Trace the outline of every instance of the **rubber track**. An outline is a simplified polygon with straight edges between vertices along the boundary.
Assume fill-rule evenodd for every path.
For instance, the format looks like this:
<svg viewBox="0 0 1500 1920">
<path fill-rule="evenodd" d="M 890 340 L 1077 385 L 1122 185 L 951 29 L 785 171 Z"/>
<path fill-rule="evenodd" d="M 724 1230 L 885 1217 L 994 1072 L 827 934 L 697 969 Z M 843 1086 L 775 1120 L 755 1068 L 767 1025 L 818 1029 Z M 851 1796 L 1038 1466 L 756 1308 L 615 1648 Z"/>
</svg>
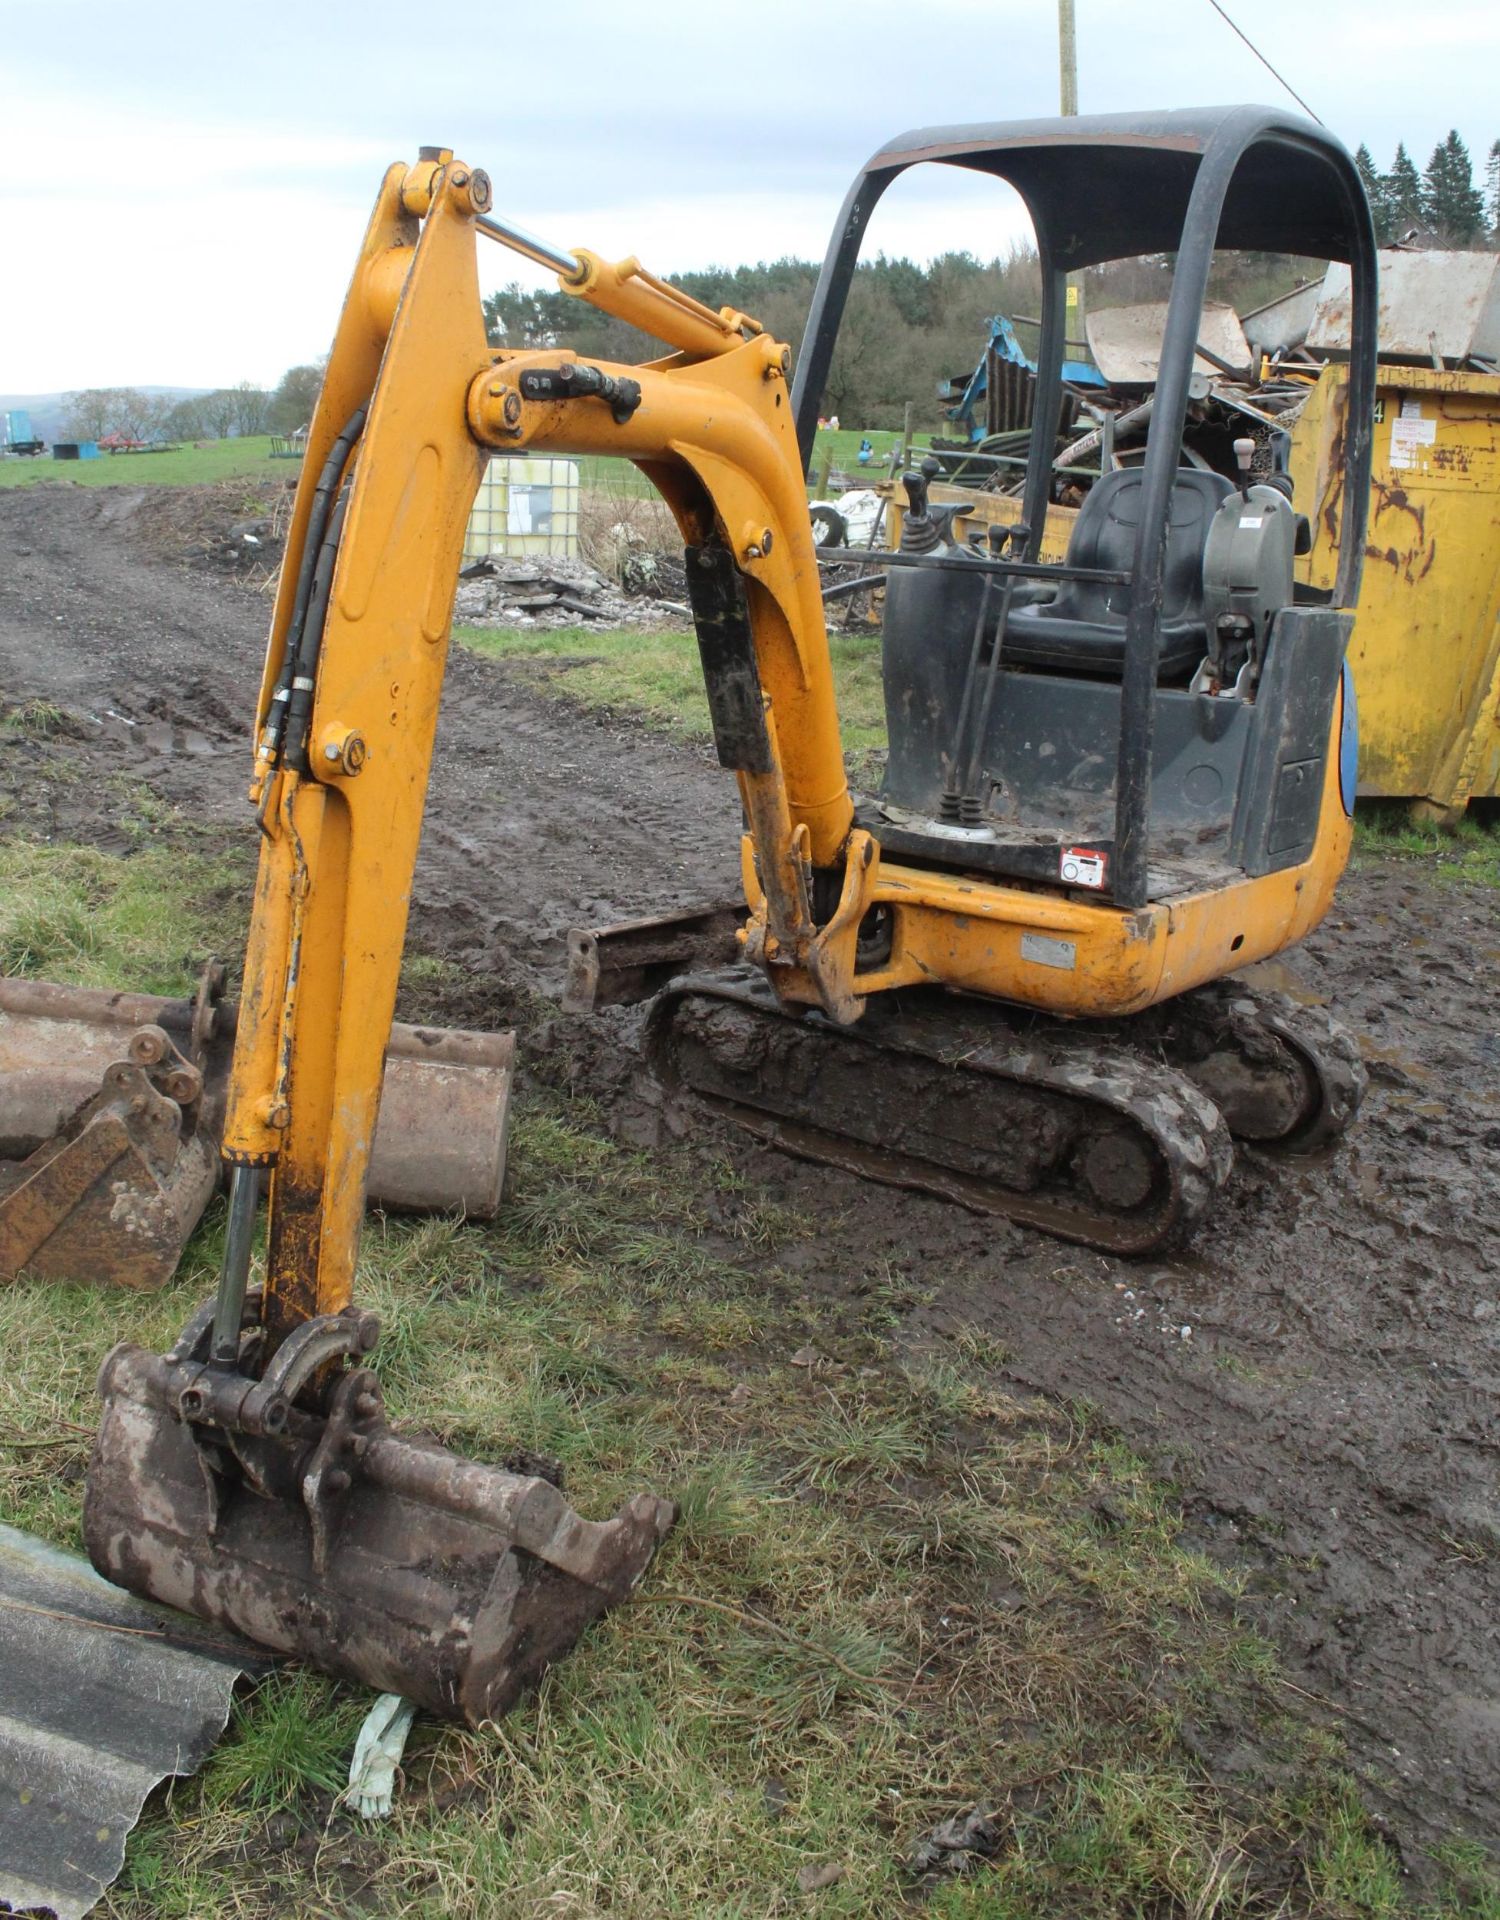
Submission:
<svg viewBox="0 0 1500 1920">
<path fill-rule="evenodd" d="M 1087 1030 L 1048 1025 L 1045 1039 L 995 1005 L 926 995 L 898 996 L 849 1028 L 783 1010 L 769 985 L 741 971 L 684 977 L 665 990 L 651 1011 L 646 1032 L 647 1056 L 659 1080 L 674 1091 L 685 1088 L 745 1129 L 799 1157 L 832 1164 L 887 1184 L 921 1190 L 1108 1253 L 1141 1254 L 1176 1243 L 1205 1215 L 1232 1169 L 1233 1146 L 1218 1110 L 1184 1073 L 1123 1048 L 1099 1045 Z M 922 1061 L 933 1069 L 932 1105 L 955 1099 L 954 1073 L 982 1077 L 996 1096 L 993 1120 L 985 1130 L 990 1149 L 1044 1110 L 1052 1125 L 1084 1145 L 1092 1127 L 1097 1137 L 1131 1134 L 1153 1165 L 1149 1193 L 1137 1206 L 1116 1210 L 1101 1207 L 1076 1175 L 1077 1147 L 1036 1186 L 1017 1186 L 877 1140 L 836 1132 L 816 1110 L 816 1096 L 798 1113 L 772 1109 L 751 1045 L 742 1071 L 716 1065 L 711 1078 L 684 1058 L 694 1050 L 682 1016 L 705 1002 L 731 1006 L 763 1026 L 768 1045 L 800 1025 L 810 1046 L 861 1048 L 869 1057 L 872 1110 L 882 1084 L 880 1056 Z M 817 1058 L 807 1062 L 815 1086 Z M 1007 1091 L 1019 1095 L 1007 1110 Z"/>
<path fill-rule="evenodd" d="M 1280 992 L 1263 992 L 1231 979 L 1197 989 L 1148 1011 L 1134 1021 L 1114 1022 L 1099 1030 L 1113 1043 L 1167 1060 L 1193 1078 L 1193 1064 L 1180 1042 L 1184 1031 L 1196 1025 L 1239 1053 L 1244 1060 L 1270 1070 L 1278 1058 L 1302 1083 L 1301 1109 L 1286 1132 L 1277 1137 L 1254 1136 L 1256 1145 L 1287 1152 L 1312 1153 L 1340 1137 L 1356 1120 L 1369 1080 L 1353 1034 L 1320 1006 L 1301 1003 Z"/>
</svg>

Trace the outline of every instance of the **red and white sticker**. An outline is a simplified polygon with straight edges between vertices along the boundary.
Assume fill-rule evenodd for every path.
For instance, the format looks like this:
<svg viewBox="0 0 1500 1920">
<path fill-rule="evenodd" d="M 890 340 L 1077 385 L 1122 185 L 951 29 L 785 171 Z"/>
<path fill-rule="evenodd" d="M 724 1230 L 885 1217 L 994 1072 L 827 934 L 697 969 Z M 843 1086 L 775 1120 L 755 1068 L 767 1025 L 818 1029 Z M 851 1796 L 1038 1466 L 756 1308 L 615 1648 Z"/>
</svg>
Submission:
<svg viewBox="0 0 1500 1920">
<path fill-rule="evenodd" d="M 1065 884 L 1092 889 L 1102 889 L 1106 883 L 1107 857 L 1104 853 L 1090 849 L 1074 847 L 1063 850 L 1060 860 L 1060 877 Z"/>
</svg>

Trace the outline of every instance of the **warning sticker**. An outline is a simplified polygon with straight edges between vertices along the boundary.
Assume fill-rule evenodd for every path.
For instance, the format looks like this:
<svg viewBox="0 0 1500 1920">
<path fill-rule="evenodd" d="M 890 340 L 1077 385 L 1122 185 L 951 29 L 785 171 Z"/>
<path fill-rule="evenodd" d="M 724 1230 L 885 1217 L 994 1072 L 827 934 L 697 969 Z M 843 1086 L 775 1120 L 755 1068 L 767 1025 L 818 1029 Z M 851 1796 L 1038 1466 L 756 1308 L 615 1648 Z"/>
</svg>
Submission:
<svg viewBox="0 0 1500 1920">
<path fill-rule="evenodd" d="M 1437 433 L 1437 421 L 1422 417 L 1420 401 L 1406 400 L 1402 404 L 1400 416 L 1392 423 L 1390 454 L 1390 464 L 1393 469 L 1409 469 L 1417 465 L 1418 448 L 1435 444 Z"/>
<path fill-rule="evenodd" d="M 1085 848 L 1069 848 L 1062 852 L 1060 860 L 1060 878 L 1068 885 L 1097 889 L 1105 885 L 1107 856 L 1100 852 Z"/>
</svg>

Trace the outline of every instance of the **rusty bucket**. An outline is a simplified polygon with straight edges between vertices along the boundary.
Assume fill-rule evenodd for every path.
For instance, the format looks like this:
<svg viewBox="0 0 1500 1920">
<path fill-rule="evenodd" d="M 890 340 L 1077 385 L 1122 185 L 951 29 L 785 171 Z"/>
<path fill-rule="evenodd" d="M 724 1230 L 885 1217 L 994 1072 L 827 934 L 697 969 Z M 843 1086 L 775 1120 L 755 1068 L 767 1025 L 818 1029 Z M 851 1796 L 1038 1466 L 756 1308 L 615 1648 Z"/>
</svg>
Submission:
<svg viewBox="0 0 1500 1920">
<path fill-rule="evenodd" d="M 211 965 L 192 1000 L 0 977 L 0 1283 L 24 1271 L 47 1278 L 158 1288 L 169 1278 L 217 1183 L 225 1088 L 237 1018 L 234 1002 L 223 999 L 223 970 Z M 396 1025 L 391 1032 L 369 1180 L 369 1199 L 390 1209 L 462 1211 L 469 1218 L 491 1219 L 500 1206 L 505 1171 L 515 1035 Z"/>
<path fill-rule="evenodd" d="M 377 1376 L 365 1365 L 379 1334 L 374 1315 L 355 1309 L 307 1322 L 282 1345 L 260 1376 L 210 1361 L 214 1307 L 205 1307 L 166 1356 L 123 1344 L 106 1357 L 99 1380 L 104 1410 L 86 1487 L 84 1537 L 95 1568 L 118 1585 L 241 1631 L 252 1640 L 475 1726 L 501 1715 L 603 1611 L 629 1596 L 676 1516 L 670 1501 L 638 1494 L 607 1522 L 583 1520 L 541 1472 L 468 1462 L 429 1440 L 396 1434 L 386 1423 Z M 253 1292 L 245 1300 L 243 1363 L 253 1366 L 260 1302 Z M 315 1385 L 339 1356 L 349 1364 L 325 1395 Z"/>
</svg>

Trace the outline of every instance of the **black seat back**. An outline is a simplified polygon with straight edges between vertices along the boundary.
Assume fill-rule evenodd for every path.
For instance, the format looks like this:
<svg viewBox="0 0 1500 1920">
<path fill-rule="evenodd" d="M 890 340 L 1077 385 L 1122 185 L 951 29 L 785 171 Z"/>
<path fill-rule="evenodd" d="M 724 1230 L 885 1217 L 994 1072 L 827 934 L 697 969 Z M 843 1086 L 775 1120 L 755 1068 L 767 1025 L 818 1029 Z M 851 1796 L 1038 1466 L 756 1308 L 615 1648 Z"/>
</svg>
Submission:
<svg viewBox="0 0 1500 1920">
<path fill-rule="evenodd" d="M 1131 590 L 1127 585 L 1065 580 L 1053 601 L 1012 610 L 1003 647 L 1007 664 L 1056 671 L 1073 671 L 1118 678 L 1123 670 L 1126 618 Z M 1170 502 L 1161 623 L 1160 672 L 1166 679 L 1194 671 L 1207 650 L 1202 578 L 1203 556 L 1210 526 L 1221 503 L 1234 491 L 1231 481 L 1216 473 L 1184 467 L 1176 475 Z M 1119 469 L 1097 482 L 1086 497 L 1068 542 L 1067 565 L 1128 573 L 1133 568 L 1144 486 L 1141 468 Z"/>
</svg>

